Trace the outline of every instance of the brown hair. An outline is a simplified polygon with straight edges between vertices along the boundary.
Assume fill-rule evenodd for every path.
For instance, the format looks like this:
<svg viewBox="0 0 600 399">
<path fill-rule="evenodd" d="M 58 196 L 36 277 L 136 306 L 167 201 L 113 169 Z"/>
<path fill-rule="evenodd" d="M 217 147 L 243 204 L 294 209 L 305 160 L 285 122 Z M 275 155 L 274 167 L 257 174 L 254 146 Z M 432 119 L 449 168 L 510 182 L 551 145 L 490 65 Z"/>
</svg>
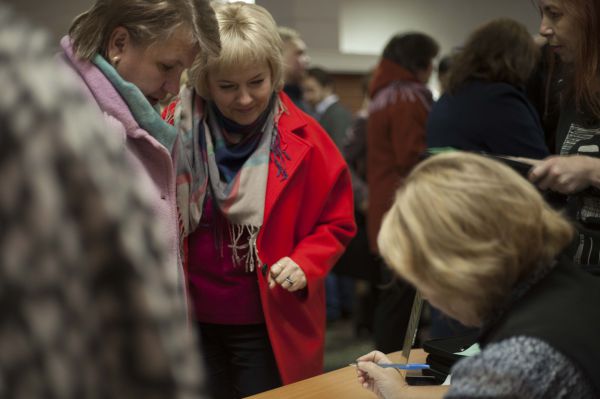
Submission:
<svg viewBox="0 0 600 399">
<path fill-rule="evenodd" d="M 477 79 L 493 82 L 504 82 L 516 86 L 524 86 L 535 67 L 539 51 L 533 39 L 524 26 L 518 22 L 505 18 L 493 20 L 475 30 L 469 37 L 464 47 L 454 56 L 448 82 L 448 90 L 453 93 L 468 80 Z"/>
<path fill-rule="evenodd" d="M 432 61 L 437 55 L 439 51 L 439 44 L 430 36 L 426 34 L 418 32 L 409 32 L 401 34 L 397 34 L 392 37 L 385 46 L 382 54 L 382 58 L 389 60 L 409 70 L 410 72 L 415 73 L 428 68 Z"/>
<path fill-rule="evenodd" d="M 575 49 L 572 76 L 570 84 L 572 88 L 578 108 L 588 111 L 596 118 L 600 119 L 600 0 L 561 0 L 566 16 L 572 18 L 575 29 L 577 48 Z"/>
<path fill-rule="evenodd" d="M 570 242 L 573 227 L 545 202 L 536 188 L 506 165 L 482 156 L 460 152 L 453 152 L 433 156 L 416 167 L 407 178 L 403 187 L 398 190 L 394 203 L 384 218 L 378 238 L 378 245 L 384 259 L 399 274 L 419 289 L 435 292 L 443 298 L 468 304 L 470 320 L 482 321 L 496 305 L 504 299 L 515 285 L 541 264 L 548 263 Z"/>
<path fill-rule="evenodd" d="M 107 48 L 111 33 L 119 26 L 126 28 L 135 44 L 145 46 L 161 40 L 165 40 L 180 27 L 184 26 L 189 28 L 190 42 L 199 42 L 202 49 L 212 53 L 218 53 L 220 47 L 217 24 L 215 18 L 214 13 L 207 0 L 97 0 L 90 9 L 76 18 L 69 29 L 69 33 L 77 56 L 84 59 L 90 59 L 97 53 L 106 56 Z"/>
</svg>

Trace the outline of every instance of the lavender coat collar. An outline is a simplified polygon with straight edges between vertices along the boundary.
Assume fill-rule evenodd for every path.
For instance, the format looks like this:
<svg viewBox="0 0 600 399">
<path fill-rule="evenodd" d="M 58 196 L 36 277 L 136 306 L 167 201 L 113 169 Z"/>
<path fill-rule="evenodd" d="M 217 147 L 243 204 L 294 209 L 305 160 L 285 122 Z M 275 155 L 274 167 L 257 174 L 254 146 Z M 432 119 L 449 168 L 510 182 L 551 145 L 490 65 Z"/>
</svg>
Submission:
<svg viewBox="0 0 600 399">
<path fill-rule="evenodd" d="M 173 146 L 176 136 L 174 128 L 163 121 L 159 114 L 150 104 L 136 86 L 122 79 L 111 65 L 98 54 L 91 62 L 79 59 L 75 56 L 70 38 L 66 35 L 60 42 L 67 60 L 79 74 L 86 84 L 102 110 L 122 123 L 128 136 L 138 138 L 147 135 L 154 138 L 170 152 Z"/>
</svg>

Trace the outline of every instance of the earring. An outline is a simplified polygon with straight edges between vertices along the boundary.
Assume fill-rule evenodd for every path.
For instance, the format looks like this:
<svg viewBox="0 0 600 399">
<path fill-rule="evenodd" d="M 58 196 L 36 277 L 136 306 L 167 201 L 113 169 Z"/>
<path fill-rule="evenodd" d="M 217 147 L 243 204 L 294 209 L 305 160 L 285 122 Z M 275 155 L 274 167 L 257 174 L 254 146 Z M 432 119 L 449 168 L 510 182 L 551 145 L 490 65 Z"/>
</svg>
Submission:
<svg viewBox="0 0 600 399">
<path fill-rule="evenodd" d="M 120 57 L 118 56 L 114 56 L 112 59 L 112 65 L 115 67 L 117 67 L 120 61 Z"/>
</svg>

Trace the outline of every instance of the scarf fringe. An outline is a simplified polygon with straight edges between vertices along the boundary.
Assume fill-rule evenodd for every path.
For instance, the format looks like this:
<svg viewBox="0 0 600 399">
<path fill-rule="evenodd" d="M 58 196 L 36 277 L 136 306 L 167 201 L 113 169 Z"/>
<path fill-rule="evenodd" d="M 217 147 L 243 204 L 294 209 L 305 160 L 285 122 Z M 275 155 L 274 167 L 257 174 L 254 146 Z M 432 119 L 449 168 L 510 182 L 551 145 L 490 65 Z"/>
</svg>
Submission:
<svg viewBox="0 0 600 399">
<path fill-rule="evenodd" d="M 260 261 L 258 255 L 257 242 L 257 238 L 260 231 L 260 226 L 244 225 L 229 225 L 230 242 L 229 246 L 232 251 L 232 258 L 234 265 L 238 266 L 244 264 L 246 272 L 253 272 L 256 268 Z M 248 240 L 244 242 L 243 239 L 247 234 Z"/>
</svg>

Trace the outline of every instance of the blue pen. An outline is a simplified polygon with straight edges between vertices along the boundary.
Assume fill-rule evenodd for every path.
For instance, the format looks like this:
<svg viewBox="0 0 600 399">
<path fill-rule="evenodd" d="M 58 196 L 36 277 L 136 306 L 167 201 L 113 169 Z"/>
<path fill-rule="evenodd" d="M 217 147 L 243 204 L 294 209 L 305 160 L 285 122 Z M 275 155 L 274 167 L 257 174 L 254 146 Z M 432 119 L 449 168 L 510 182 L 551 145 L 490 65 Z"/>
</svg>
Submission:
<svg viewBox="0 0 600 399">
<path fill-rule="evenodd" d="M 376 364 L 380 367 L 385 368 L 392 368 L 400 370 L 418 370 L 429 369 L 430 367 L 428 364 L 418 363 L 401 364 L 395 363 L 384 363 L 382 364 Z M 358 364 L 356 363 L 350 363 L 350 365 L 355 366 Z"/>
</svg>

